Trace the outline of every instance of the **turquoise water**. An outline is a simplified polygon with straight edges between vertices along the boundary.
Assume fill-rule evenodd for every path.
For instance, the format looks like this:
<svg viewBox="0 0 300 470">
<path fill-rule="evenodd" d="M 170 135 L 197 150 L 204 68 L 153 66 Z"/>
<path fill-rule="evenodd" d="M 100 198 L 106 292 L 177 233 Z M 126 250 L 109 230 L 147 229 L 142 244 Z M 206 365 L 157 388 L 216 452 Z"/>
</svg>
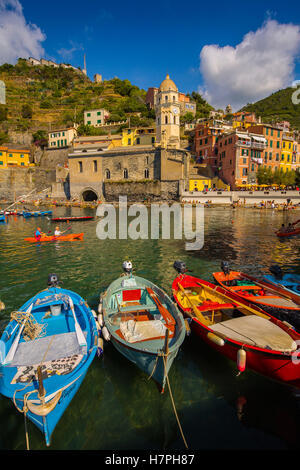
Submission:
<svg viewBox="0 0 300 470">
<path fill-rule="evenodd" d="M 37 245 L 24 242 L 24 238 L 32 235 L 38 225 L 45 233 L 54 229 L 56 224 L 47 219 L 26 219 L 11 216 L 7 225 L 0 225 L 0 299 L 6 304 L 6 310 L 0 313 L 1 332 L 9 320 L 10 312 L 18 308 L 38 291 L 46 288 L 48 273 L 56 273 L 63 282 L 63 287 L 76 291 L 96 310 L 100 293 L 121 273 L 123 259 L 131 259 L 137 274 L 150 280 L 171 294 L 171 284 L 176 274 L 172 266 L 176 259 L 185 261 L 194 274 L 207 280 L 212 280 L 211 272 L 219 271 L 222 259 L 229 261 L 233 269 L 240 269 L 254 275 L 262 275 L 272 263 L 278 263 L 290 271 L 300 274 L 300 250 L 299 237 L 281 241 L 273 233 L 283 223 L 300 219 L 299 211 L 280 212 L 250 209 L 217 207 L 205 209 L 205 246 L 197 252 L 185 251 L 185 240 L 99 240 L 96 236 L 97 221 L 73 222 L 71 233 L 84 232 L 84 241 L 46 243 Z M 297 449 L 300 441 L 300 392 L 257 375 L 248 370 L 240 376 L 236 377 L 236 365 L 200 342 L 196 337 L 190 336 L 185 341 L 169 375 L 176 408 L 190 450 L 203 449 Z M 177 424 L 168 391 L 161 396 L 152 381 L 116 351 L 111 344 L 106 343 L 102 359 L 95 358 L 80 389 L 56 427 L 50 450 L 114 450 L 149 449 L 166 450 L 185 449 Z M 26 449 L 23 417 L 8 399 L 0 396 L 0 450 Z M 42 434 L 28 422 L 30 448 L 36 450 L 46 449 Z M 53 216 L 94 215 L 95 210 L 74 208 L 53 208 Z M 61 224 L 63 230 L 71 225 Z"/>
</svg>

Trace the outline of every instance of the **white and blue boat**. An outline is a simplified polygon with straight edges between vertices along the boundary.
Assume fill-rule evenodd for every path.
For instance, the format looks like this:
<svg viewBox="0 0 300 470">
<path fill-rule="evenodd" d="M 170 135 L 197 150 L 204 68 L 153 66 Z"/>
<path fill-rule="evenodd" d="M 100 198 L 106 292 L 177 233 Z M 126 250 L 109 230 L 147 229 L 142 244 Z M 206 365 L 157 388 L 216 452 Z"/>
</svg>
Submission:
<svg viewBox="0 0 300 470">
<path fill-rule="evenodd" d="M 0 341 L 0 393 L 12 400 L 18 411 L 22 413 L 40 429 L 45 436 L 46 446 L 50 445 L 51 436 L 58 422 L 79 388 L 98 349 L 98 355 L 102 354 L 100 334 L 100 327 L 96 320 L 96 313 L 92 311 L 84 300 L 76 293 L 59 287 L 59 282 L 57 276 L 53 274 L 49 275 L 48 288 L 39 293 L 25 303 L 18 312 L 12 312 L 12 317 L 3 334 Z"/>
<path fill-rule="evenodd" d="M 293 294 L 299 295 L 299 301 L 300 299 L 300 275 L 292 273 L 284 273 L 278 264 L 270 267 L 271 275 L 265 275 L 264 278 L 267 282 L 274 284 L 280 287 Z"/>
<path fill-rule="evenodd" d="M 52 211 L 23 211 L 23 213 L 22 214 L 24 218 L 36 217 L 45 216 L 50 216 L 52 215 Z"/>
<path fill-rule="evenodd" d="M 101 295 L 99 307 L 99 324 L 103 325 L 103 337 L 112 343 L 119 352 L 155 381 L 161 393 L 164 391 L 168 373 L 186 336 L 186 329 L 183 317 L 176 306 L 164 291 L 150 281 L 132 274 L 132 262 L 123 262 L 124 275 L 112 282 L 105 293 Z"/>
</svg>

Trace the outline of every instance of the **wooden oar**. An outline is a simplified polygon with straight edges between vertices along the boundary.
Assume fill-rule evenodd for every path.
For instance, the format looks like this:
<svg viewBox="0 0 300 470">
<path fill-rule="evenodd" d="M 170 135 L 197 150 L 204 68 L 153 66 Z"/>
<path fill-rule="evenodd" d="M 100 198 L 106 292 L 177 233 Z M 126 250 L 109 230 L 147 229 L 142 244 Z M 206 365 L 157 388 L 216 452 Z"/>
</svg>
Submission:
<svg viewBox="0 0 300 470">
<path fill-rule="evenodd" d="M 183 295 L 186 297 L 197 319 L 198 319 L 203 323 L 206 325 L 210 325 L 210 321 L 204 317 L 200 311 L 197 308 L 191 301 L 187 294 L 186 294 L 184 289 L 178 282 L 178 286 Z M 194 316 L 189 314 L 188 312 L 184 312 L 186 313 L 192 318 L 194 318 Z"/>
<path fill-rule="evenodd" d="M 230 303 L 233 303 L 243 307 L 244 310 L 249 311 L 254 314 L 263 318 L 270 320 L 270 317 L 262 313 L 257 310 L 252 308 L 249 306 L 244 304 L 238 300 L 236 299 L 233 300 L 229 297 L 224 293 L 221 294 L 217 291 L 216 290 L 218 286 L 215 286 L 215 288 L 211 288 L 208 286 L 203 286 L 202 284 L 196 283 L 198 285 L 215 293 L 216 294 L 217 293 L 225 297 L 225 298 L 230 300 Z"/>
<path fill-rule="evenodd" d="M 73 301 L 71 297 L 69 295 L 69 300 L 70 306 L 73 316 L 75 324 L 75 329 L 79 345 L 82 346 L 83 346 L 87 345 L 85 337 L 78 322 L 75 314 Z"/>
<path fill-rule="evenodd" d="M 27 321 L 31 313 L 32 307 L 33 307 L 33 303 L 32 303 L 25 313 L 26 313 L 25 319 L 24 320 L 21 326 L 18 334 L 10 348 L 10 349 L 3 362 L 3 365 L 7 365 L 11 363 L 13 359 L 20 340 L 21 335 Z"/>
<path fill-rule="evenodd" d="M 146 289 L 148 293 L 155 303 L 157 305 L 158 309 L 165 320 L 168 327 L 169 328 L 174 329 L 174 325 L 176 324 L 175 320 L 170 313 L 162 304 L 157 296 L 151 288 L 146 288 Z"/>
</svg>

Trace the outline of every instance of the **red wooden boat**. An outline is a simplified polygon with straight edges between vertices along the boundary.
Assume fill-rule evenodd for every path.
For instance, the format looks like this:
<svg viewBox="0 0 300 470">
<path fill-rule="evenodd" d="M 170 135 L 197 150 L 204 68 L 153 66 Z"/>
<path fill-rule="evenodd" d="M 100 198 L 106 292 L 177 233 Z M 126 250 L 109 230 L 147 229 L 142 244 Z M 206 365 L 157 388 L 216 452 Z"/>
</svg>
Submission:
<svg viewBox="0 0 300 470">
<path fill-rule="evenodd" d="M 300 332 L 300 295 L 287 292 L 278 286 L 272 285 L 264 281 L 239 271 L 230 271 L 228 262 L 222 262 L 221 266 L 223 271 L 214 273 L 213 274 L 214 279 L 225 289 L 236 294 L 242 299 L 244 299 L 267 312 L 273 316 L 283 321 L 285 320 L 292 324 Z"/>
<path fill-rule="evenodd" d="M 172 287 L 174 299 L 185 316 L 190 318 L 192 331 L 211 347 L 237 363 L 239 372 L 243 372 L 247 367 L 270 378 L 299 387 L 300 383 L 300 362 L 298 353 L 300 357 L 300 335 L 286 322 L 282 322 L 268 314 L 261 309 L 238 297 L 235 293 L 227 291 L 222 287 L 186 274 L 186 268 L 184 262 L 175 262 L 174 267 L 179 273 L 178 277 L 173 281 Z"/>
<path fill-rule="evenodd" d="M 79 221 L 90 220 L 94 219 L 94 216 L 84 216 L 80 217 L 66 217 L 52 218 L 51 221 L 54 222 L 64 222 Z"/>
</svg>

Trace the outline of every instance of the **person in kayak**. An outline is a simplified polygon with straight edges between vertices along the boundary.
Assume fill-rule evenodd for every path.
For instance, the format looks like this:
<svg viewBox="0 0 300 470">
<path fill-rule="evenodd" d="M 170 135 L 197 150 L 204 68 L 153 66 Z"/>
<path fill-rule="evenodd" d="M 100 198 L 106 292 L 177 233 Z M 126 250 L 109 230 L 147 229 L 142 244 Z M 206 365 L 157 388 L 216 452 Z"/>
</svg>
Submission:
<svg viewBox="0 0 300 470">
<path fill-rule="evenodd" d="M 38 227 L 34 235 L 34 236 L 37 242 L 38 241 L 42 238 L 42 236 L 46 236 L 45 235 L 41 230 L 42 229 Z"/>
<path fill-rule="evenodd" d="M 62 235 L 62 233 L 59 228 L 59 226 L 57 226 L 54 233 L 54 237 L 55 235 L 56 237 Z"/>
</svg>

